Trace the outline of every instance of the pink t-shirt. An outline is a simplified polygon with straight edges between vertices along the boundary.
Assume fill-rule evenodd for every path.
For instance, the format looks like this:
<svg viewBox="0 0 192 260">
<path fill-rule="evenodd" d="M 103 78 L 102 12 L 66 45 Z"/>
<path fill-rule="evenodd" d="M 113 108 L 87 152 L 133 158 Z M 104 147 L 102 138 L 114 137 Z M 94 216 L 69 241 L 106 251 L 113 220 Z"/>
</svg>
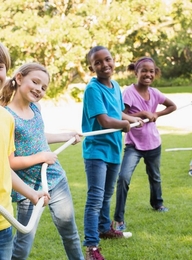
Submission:
<svg viewBox="0 0 192 260">
<path fill-rule="evenodd" d="M 154 88 L 150 87 L 148 89 L 150 95 L 150 99 L 148 101 L 144 100 L 142 96 L 138 93 L 133 84 L 132 84 L 125 89 L 122 94 L 124 103 L 128 105 L 130 107 L 129 110 L 129 114 L 131 114 L 136 113 L 140 111 L 149 111 L 153 113 L 156 112 L 156 111 L 158 104 L 163 104 L 166 98 L 159 90 Z M 137 128 L 131 128 L 129 132 L 125 134 L 125 144 L 132 144 L 134 145 L 136 149 L 145 151 L 147 150 L 151 150 L 157 148 L 161 143 L 161 139 L 155 122 L 144 123 L 143 127 Z"/>
</svg>

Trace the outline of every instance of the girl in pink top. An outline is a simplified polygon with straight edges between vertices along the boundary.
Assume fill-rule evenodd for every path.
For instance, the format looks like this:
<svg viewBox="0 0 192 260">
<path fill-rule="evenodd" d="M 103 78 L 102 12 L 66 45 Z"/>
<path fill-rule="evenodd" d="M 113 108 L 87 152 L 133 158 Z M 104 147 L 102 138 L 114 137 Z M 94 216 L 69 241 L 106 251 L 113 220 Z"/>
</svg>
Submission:
<svg viewBox="0 0 192 260">
<path fill-rule="evenodd" d="M 160 69 L 156 65 L 153 59 L 149 57 L 142 57 L 135 63 L 131 63 L 128 67 L 128 71 L 134 71 L 137 78 L 137 83 L 129 86 L 123 91 L 123 99 L 125 106 L 125 113 L 132 116 L 136 116 L 144 119 L 148 118 L 149 122 L 138 128 L 133 128 L 125 134 L 125 150 L 117 184 L 116 203 L 114 218 L 116 222 L 116 229 L 121 231 L 125 229 L 124 217 L 126 200 L 132 175 L 141 158 L 143 158 L 146 166 L 146 173 L 147 173 L 150 186 L 150 203 L 153 209 L 162 212 L 169 211 L 163 204 L 161 185 L 160 168 L 161 146 L 161 139 L 155 123 L 158 117 L 168 114 L 176 110 L 176 106 L 172 101 L 167 98 L 158 90 L 150 86 L 155 78 L 160 75 Z M 162 110 L 157 112 L 156 110 L 159 103 L 164 106 Z"/>
</svg>

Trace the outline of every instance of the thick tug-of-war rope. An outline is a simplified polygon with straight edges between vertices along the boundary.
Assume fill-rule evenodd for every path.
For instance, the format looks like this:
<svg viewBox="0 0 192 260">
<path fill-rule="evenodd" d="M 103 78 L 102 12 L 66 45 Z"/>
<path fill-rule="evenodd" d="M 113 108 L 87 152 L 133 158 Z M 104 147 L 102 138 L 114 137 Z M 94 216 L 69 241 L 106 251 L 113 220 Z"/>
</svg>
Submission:
<svg viewBox="0 0 192 260">
<path fill-rule="evenodd" d="M 15 219 L 4 207 L 0 205 L 0 214 L 2 214 L 7 221 L 11 223 L 13 227 L 14 227 L 20 232 L 25 234 L 30 232 L 33 228 L 35 224 L 37 219 L 43 211 L 45 207 L 43 207 L 44 203 L 44 197 L 42 197 L 34 207 L 31 217 L 26 227 L 23 225 Z M 48 165 L 47 163 L 43 163 L 41 170 L 42 190 L 48 192 L 48 189 L 46 172 Z M 89 132 L 79 134 L 83 136 L 85 136 L 83 137 L 110 133 L 122 130 L 120 129 L 106 129 L 102 130 Z M 53 152 L 58 155 L 60 153 L 69 146 L 75 142 L 75 137 L 73 137 L 65 143 L 60 147 Z M 132 128 L 140 125 L 140 122 L 138 122 L 130 124 L 130 128 Z M 129 237 L 132 236 L 131 232 L 123 232 L 125 237 Z M 144 119 L 143 122 L 145 123 L 149 122 L 149 119 Z"/>
</svg>

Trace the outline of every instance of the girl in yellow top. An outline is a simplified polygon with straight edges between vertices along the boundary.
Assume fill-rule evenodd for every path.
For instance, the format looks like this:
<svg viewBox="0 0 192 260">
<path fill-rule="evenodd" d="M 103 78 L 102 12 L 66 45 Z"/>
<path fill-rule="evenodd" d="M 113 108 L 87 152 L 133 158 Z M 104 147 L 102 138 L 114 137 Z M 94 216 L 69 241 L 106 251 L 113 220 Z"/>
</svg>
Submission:
<svg viewBox="0 0 192 260">
<path fill-rule="evenodd" d="M 0 145 L 0 156 L 1 160 L 0 167 L 0 204 L 13 215 L 13 211 L 11 197 L 11 192 L 12 188 L 30 199 L 33 204 L 37 203 L 40 197 L 46 194 L 46 205 L 48 202 L 49 195 L 44 192 L 38 192 L 34 190 L 28 186 L 11 170 L 9 162 L 9 156 L 13 153 L 15 149 L 14 142 L 14 120 L 11 114 L 7 110 L 0 106 Z M 12 228 L 10 223 L 0 214 L 0 260 L 10 260 L 12 253 Z M 10 56 L 8 51 L 3 44 L 0 43 L 0 88 L 4 85 L 6 78 L 6 73 L 10 67 Z"/>
</svg>

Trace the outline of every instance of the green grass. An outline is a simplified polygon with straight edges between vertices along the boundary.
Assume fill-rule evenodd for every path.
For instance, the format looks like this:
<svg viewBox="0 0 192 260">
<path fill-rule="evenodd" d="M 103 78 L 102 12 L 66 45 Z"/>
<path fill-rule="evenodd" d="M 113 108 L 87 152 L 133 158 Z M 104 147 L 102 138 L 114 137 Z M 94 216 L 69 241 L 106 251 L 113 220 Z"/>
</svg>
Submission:
<svg viewBox="0 0 192 260">
<path fill-rule="evenodd" d="M 128 198 L 125 219 L 129 230 L 133 234 L 132 238 L 116 240 L 101 240 L 100 244 L 103 254 L 107 260 L 177 260 L 190 260 L 192 253 L 192 227 L 191 223 L 192 215 L 192 187 L 192 178 L 188 174 L 189 163 L 192 156 L 190 151 L 169 152 L 165 152 L 165 148 L 180 147 L 189 147 L 192 139 L 192 134 L 180 135 L 162 135 L 162 160 L 161 164 L 162 184 L 164 203 L 169 209 L 169 212 L 165 213 L 154 212 L 149 205 L 149 187 L 143 161 L 140 162 L 133 175 Z M 67 174 L 73 198 L 76 215 L 76 220 L 81 240 L 83 243 L 83 221 L 84 207 L 86 196 L 86 180 L 84 170 L 83 160 L 81 154 L 81 144 L 69 147 L 59 155 L 59 159 Z M 30 255 L 29 260 L 63 260 L 67 259 L 64 252 L 59 236 L 52 222 L 48 208 L 47 206 L 41 218 L 32 250 Z M 115 193 L 111 203 L 111 218 L 113 218 L 115 203 Z M 54 151 L 58 145 L 52 145 L 51 147 Z"/>
<path fill-rule="evenodd" d="M 163 93 L 168 94 L 183 93 L 192 93 L 192 86 L 177 86 L 173 87 L 174 86 L 170 87 L 158 87 L 159 90 Z"/>
</svg>

